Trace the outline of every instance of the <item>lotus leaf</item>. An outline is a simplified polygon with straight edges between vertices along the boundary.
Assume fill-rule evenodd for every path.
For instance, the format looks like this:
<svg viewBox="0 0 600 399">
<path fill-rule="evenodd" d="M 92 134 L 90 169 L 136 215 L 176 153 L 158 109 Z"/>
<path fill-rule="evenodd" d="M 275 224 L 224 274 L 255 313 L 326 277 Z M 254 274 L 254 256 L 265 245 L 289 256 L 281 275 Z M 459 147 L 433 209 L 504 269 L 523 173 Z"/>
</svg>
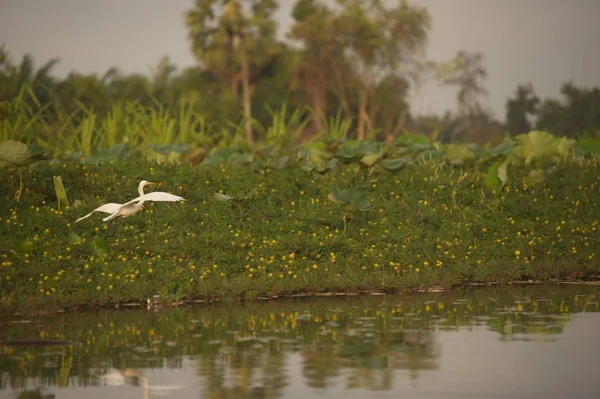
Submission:
<svg viewBox="0 0 600 399">
<path fill-rule="evenodd" d="M 513 149 L 516 144 L 514 141 L 510 140 L 505 140 L 504 142 L 497 146 L 486 151 L 484 152 L 486 153 L 492 158 L 494 158 L 500 156 L 505 156 L 511 153 Z"/>
<path fill-rule="evenodd" d="M 454 165 L 459 165 L 464 163 L 469 160 L 472 160 L 476 158 L 475 154 L 464 145 L 458 144 L 448 144 L 445 148 L 446 151 L 445 158 L 448 162 Z"/>
<path fill-rule="evenodd" d="M 416 144 L 429 145 L 430 140 L 427 136 L 422 134 L 404 133 L 404 134 L 397 136 L 393 143 L 396 145 L 401 145 L 410 147 Z"/>
<path fill-rule="evenodd" d="M 581 137 L 574 143 L 574 147 L 577 152 L 581 154 L 587 155 L 594 154 L 600 154 L 600 140 L 590 137 Z"/>
<path fill-rule="evenodd" d="M 413 162 L 412 161 L 411 157 L 401 157 L 403 158 L 389 159 L 382 159 L 379 163 L 378 165 L 387 170 L 395 171 L 399 170 L 405 166 L 409 165 Z"/>
<path fill-rule="evenodd" d="M 507 180 L 507 169 L 510 162 L 509 158 L 503 162 L 496 162 L 490 166 L 487 173 L 485 177 L 485 186 L 491 189 L 497 190 L 501 189 L 506 184 Z"/>
<path fill-rule="evenodd" d="M 383 157 L 384 153 L 385 152 L 381 151 L 380 152 L 363 156 L 360 161 L 363 164 L 367 166 L 372 166 Z"/>
<path fill-rule="evenodd" d="M 203 161 L 206 156 L 206 150 L 200 147 L 196 147 L 188 150 L 183 153 L 181 157 L 183 161 L 191 165 L 191 166 L 195 166 L 199 164 Z"/>
<path fill-rule="evenodd" d="M 363 194 L 353 189 L 335 189 L 329 193 L 327 198 L 331 201 L 338 204 L 344 206 L 345 210 L 350 210 L 354 207 L 361 212 L 365 212 L 370 209 L 372 205 L 364 196 Z"/>
<path fill-rule="evenodd" d="M 202 163 L 202 165 L 210 166 L 214 166 L 225 163 L 249 163 L 252 158 L 252 154 L 248 153 L 241 153 L 235 148 L 228 147 L 226 148 L 218 148 L 213 151 L 206 157 Z"/>
<path fill-rule="evenodd" d="M 524 160 L 525 164 L 529 165 L 535 160 L 547 158 L 557 158 L 564 159 L 569 155 L 575 140 L 564 138 L 558 138 L 544 131 L 532 131 L 527 134 L 523 134 L 516 136 L 516 140 L 520 143 L 513 150 L 513 154 Z"/>
<path fill-rule="evenodd" d="M 333 158 L 327 162 L 323 165 L 322 166 L 318 166 L 310 162 L 307 162 L 301 165 L 301 169 L 306 171 L 309 172 L 315 171 L 321 174 L 323 174 L 330 170 L 335 168 L 340 160 L 337 158 Z"/>
</svg>

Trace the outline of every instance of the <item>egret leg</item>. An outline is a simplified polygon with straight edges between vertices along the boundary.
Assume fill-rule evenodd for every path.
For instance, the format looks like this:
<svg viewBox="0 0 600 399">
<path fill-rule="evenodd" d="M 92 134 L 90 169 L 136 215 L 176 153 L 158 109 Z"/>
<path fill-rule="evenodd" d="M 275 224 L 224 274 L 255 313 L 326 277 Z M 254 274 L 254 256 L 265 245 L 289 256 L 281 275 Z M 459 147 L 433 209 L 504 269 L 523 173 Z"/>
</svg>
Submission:
<svg viewBox="0 0 600 399">
<path fill-rule="evenodd" d="M 107 223 L 107 227 L 105 237 L 106 240 L 109 237 L 112 224 L 112 220 Z"/>
<path fill-rule="evenodd" d="M 116 236 L 116 232 L 118 224 L 118 218 L 116 218 L 109 221 L 109 225 L 107 235 L 110 235 L 111 229 L 112 231 L 112 236 Z"/>
<path fill-rule="evenodd" d="M 116 219 L 113 219 L 108 221 L 107 226 L 106 234 L 105 238 L 109 238 L 111 236 L 111 232 L 112 230 L 114 234 L 114 227 L 116 223 Z"/>
<path fill-rule="evenodd" d="M 118 219 L 120 218 L 117 218 L 113 220 L 114 223 L 113 236 L 116 236 L 116 233 L 118 225 Z"/>
</svg>

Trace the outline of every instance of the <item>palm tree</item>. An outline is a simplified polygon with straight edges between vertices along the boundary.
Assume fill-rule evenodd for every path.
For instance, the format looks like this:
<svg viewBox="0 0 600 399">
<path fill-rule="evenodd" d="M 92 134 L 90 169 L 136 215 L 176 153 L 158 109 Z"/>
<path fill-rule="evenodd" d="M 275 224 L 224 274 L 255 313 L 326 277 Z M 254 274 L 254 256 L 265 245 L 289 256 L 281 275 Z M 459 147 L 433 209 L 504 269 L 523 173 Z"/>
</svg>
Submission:
<svg viewBox="0 0 600 399">
<path fill-rule="evenodd" d="M 246 139 L 249 147 L 254 148 L 251 119 L 252 115 L 251 102 L 253 73 L 272 61 L 278 50 L 275 39 L 275 23 L 271 17 L 277 6 L 275 0 L 250 0 L 249 11 L 245 10 L 240 0 L 196 0 L 192 9 L 185 13 L 185 25 L 189 30 L 189 34 L 192 44 L 192 51 L 202 66 L 231 86 L 232 91 L 237 95 L 239 83 L 242 85 L 242 99 L 244 112 L 246 117 L 245 130 Z M 215 9 L 219 10 L 220 14 L 216 16 Z"/>
</svg>

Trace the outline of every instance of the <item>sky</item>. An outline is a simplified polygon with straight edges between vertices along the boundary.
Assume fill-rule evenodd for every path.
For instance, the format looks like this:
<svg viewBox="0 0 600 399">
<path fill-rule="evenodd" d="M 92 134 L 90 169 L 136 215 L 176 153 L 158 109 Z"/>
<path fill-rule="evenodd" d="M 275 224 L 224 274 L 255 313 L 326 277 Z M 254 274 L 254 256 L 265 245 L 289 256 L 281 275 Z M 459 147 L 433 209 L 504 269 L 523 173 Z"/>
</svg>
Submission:
<svg viewBox="0 0 600 399">
<path fill-rule="evenodd" d="M 561 84 L 569 80 L 579 86 L 600 86 L 600 25 L 597 21 L 600 10 L 600 0 L 408 0 L 413 4 L 427 7 L 432 17 L 432 27 L 426 56 L 433 61 L 449 60 L 460 50 L 483 53 L 485 66 L 489 75 L 484 84 L 489 94 L 482 102 L 499 119 L 504 119 L 506 98 L 513 94 L 518 84 L 531 82 L 540 98 L 558 97 Z M 16 63 L 28 52 L 39 66 L 52 58 L 59 58 L 62 62 L 53 70 L 57 76 L 64 76 L 72 70 L 84 73 L 102 73 L 115 66 L 125 73 L 139 72 L 147 74 L 163 55 L 168 55 L 179 68 L 195 65 L 183 20 L 183 13 L 193 5 L 193 0 L 0 0 L 0 41 Z M 442 112 L 456 109 L 456 89 L 441 86 L 430 81 L 411 102 L 414 114 Z M 291 21 L 290 12 L 295 0 L 280 0 L 276 19 L 282 37 Z M 397 0 L 383 0 L 392 6 Z"/>
</svg>

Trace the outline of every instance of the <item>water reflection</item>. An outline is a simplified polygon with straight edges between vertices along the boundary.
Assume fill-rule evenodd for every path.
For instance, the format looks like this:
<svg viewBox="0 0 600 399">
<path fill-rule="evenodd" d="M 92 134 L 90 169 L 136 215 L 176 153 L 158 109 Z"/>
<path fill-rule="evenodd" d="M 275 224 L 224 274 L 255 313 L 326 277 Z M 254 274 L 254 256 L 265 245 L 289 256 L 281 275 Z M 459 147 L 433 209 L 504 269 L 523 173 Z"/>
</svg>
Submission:
<svg viewBox="0 0 600 399">
<path fill-rule="evenodd" d="M 416 381 L 423 375 L 441 375 L 441 360 L 444 356 L 441 336 L 483 329 L 501 341 L 552 341 L 561 335 L 575 313 L 600 312 L 599 296 L 600 286 L 529 286 L 515 289 L 476 290 L 460 294 L 421 294 L 409 297 L 395 296 L 303 299 L 235 307 L 213 306 L 171 309 L 159 312 L 137 310 L 109 311 L 79 315 L 60 315 L 0 325 L 0 396 L 27 398 L 78 397 L 76 390 L 85 387 L 120 386 L 131 390 L 115 397 L 150 397 L 154 395 L 177 397 L 233 398 L 239 397 L 274 398 L 289 396 L 291 384 L 297 393 L 299 377 L 302 389 L 341 391 L 393 391 L 394 379 L 403 374 L 411 381 Z M 40 347 L 40 341 L 51 341 L 54 345 Z"/>
</svg>

